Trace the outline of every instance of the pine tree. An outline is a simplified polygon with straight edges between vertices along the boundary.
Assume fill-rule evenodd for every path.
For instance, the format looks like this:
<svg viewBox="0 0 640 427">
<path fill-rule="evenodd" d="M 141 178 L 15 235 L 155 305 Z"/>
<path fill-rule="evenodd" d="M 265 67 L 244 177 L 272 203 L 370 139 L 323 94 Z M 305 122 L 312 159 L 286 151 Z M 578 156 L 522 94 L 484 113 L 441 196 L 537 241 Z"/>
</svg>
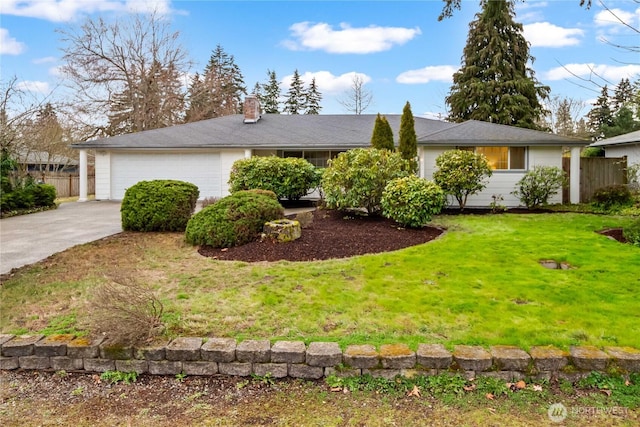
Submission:
<svg viewBox="0 0 640 427">
<path fill-rule="evenodd" d="M 409 161 L 413 171 L 417 171 L 417 136 L 415 130 L 415 121 L 411 109 L 410 103 L 407 101 L 404 107 L 400 125 L 398 150 L 403 158 Z"/>
<path fill-rule="evenodd" d="M 547 97 L 550 90 L 549 86 L 541 86 L 534 76 L 534 71 L 527 66 L 528 61 L 533 59 L 529 54 L 529 46 L 523 35 L 523 25 L 514 21 L 515 14 L 513 0 L 491 0 L 482 2 L 482 10 L 471 23 L 466 45 L 463 51 L 462 66 L 453 76 L 453 83 L 446 101 L 450 109 L 449 116 L 450 121 L 460 122 L 471 119 L 535 129 L 545 111 L 540 99 Z"/>
<path fill-rule="evenodd" d="M 305 114 L 313 114 L 317 115 L 322 108 L 320 105 L 320 103 L 322 96 L 317 87 L 315 77 L 313 77 L 308 89 L 305 93 L 305 103 L 306 109 Z"/>
<path fill-rule="evenodd" d="M 372 147 L 378 149 L 385 149 L 390 151 L 394 151 L 394 146 L 393 133 L 391 128 L 386 118 L 378 113 L 375 122 L 371 142 Z"/>
<path fill-rule="evenodd" d="M 108 114 L 109 124 L 107 131 L 108 135 L 116 135 L 166 127 L 178 123 L 183 119 L 179 116 L 184 106 L 184 98 L 179 73 L 173 65 L 164 66 L 157 61 L 153 61 L 149 70 L 142 70 L 134 82 L 130 82 L 122 91 L 117 93 L 112 97 Z"/>
<path fill-rule="evenodd" d="M 604 138 L 604 129 L 613 126 L 613 115 L 609 103 L 608 87 L 605 85 L 602 89 L 600 95 L 587 115 L 588 121 L 587 125 L 592 138 L 592 139 L 597 140 Z"/>
<path fill-rule="evenodd" d="M 200 82 L 189 95 L 191 102 L 188 109 L 187 120 L 188 122 L 241 113 L 242 109 L 242 97 L 247 93 L 242 74 L 233 56 L 225 52 L 221 45 L 217 45 L 211 55 L 208 63 L 200 77 Z"/>
<path fill-rule="evenodd" d="M 274 114 L 280 114 L 279 106 L 280 102 L 281 90 L 279 83 L 277 79 L 275 71 L 267 70 L 268 79 L 268 83 L 262 85 L 263 91 L 263 95 L 261 99 L 261 103 L 265 113 Z"/>
<path fill-rule="evenodd" d="M 634 96 L 633 89 L 629 79 L 624 79 L 624 77 L 616 87 L 615 87 L 613 96 L 612 101 L 613 112 L 615 113 L 621 108 L 628 105 L 632 101 Z"/>
<path fill-rule="evenodd" d="M 185 113 L 185 122 L 193 122 L 204 119 L 203 113 L 206 109 L 207 101 L 208 97 L 202 80 L 200 75 L 198 72 L 192 77 L 190 85 L 188 89 L 187 96 L 188 107 Z"/>
<path fill-rule="evenodd" d="M 288 114 L 299 114 L 305 111 L 306 108 L 305 103 L 305 92 L 303 86 L 303 84 L 297 69 L 294 72 L 290 86 L 290 87 L 287 93 L 287 98 L 285 101 L 285 105 L 284 112 Z"/>
</svg>

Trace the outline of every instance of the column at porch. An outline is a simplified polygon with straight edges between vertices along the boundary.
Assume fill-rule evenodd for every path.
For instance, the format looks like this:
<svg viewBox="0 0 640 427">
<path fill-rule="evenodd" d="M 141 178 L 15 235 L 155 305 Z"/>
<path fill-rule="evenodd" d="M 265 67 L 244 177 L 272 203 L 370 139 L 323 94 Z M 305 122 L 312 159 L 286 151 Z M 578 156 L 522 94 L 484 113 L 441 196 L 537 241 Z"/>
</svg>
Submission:
<svg viewBox="0 0 640 427">
<path fill-rule="evenodd" d="M 87 153 L 87 149 L 80 149 L 79 152 L 79 202 L 86 202 L 88 199 L 88 174 L 87 170 L 88 168 Z"/>
<path fill-rule="evenodd" d="M 571 204 L 576 204 L 580 203 L 580 159 L 581 147 L 571 147 L 570 156 L 570 186 L 569 191 L 570 195 L 569 199 Z"/>
</svg>

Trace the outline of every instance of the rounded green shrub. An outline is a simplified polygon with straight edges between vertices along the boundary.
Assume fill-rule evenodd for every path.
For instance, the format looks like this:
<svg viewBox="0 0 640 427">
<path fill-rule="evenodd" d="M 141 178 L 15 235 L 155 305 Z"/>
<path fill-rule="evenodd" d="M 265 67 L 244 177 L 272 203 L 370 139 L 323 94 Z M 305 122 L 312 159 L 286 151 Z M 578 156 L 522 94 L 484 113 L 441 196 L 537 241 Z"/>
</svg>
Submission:
<svg viewBox="0 0 640 427">
<path fill-rule="evenodd" d="M 398 153 L 383 149 L 359 148 L 340 153 L 337 158 L 331 160 L 322 177 L 322 187 L 324 194 L 326 207 L 333 209 L 344 210 L 364 208 L 370 216 L 382 213 L 381 199 L 385 186 L 393 179 L 410 175 L 411 164 Z"/>
<path fill-rule="evenodd" d="M 629 188 L 625 185 L 612 185 L 600 188 L 595 191 L 592 197 L 592 203 L 596 208 L 604 211 L 608 211 L 614 208 L 620 208 L 630 206 L 633 202 L 633 195 Z"/>
<path fill-rule="evenodd" d="M 30 187 L 31 193 L 32 191 L 34 203 L 36 207 L 50 207 L 55 205 L 56 194 L 57 195 L 55 186 L 48 184 L 40 184 Z"/>
<path fill-rule="evenodd" d="M 259 189 L 273 191 L 279 199 L 297 200 L 306 195 L 318 185 L 318 176 L 313 165 L 305 159 L 299 158 L 282 158 L 274 156 L 267 157 L 254 157 L 235 161 L 230 174 L 229 184 L 231 193 L 244 190 Z"/>
<path fill-rule="evenodd" d="M 560 191 L 566 183 L 566 173 L 557 167 L 547 166 L 535 166 L 522 177 L 516 185 L 516 190 L 512 193 L 523 203 L 530 209 L 537 208 L 542 205 L 546 205 L 550 197 Z"/>
<path fill-rule="evenodd" d="M 241 245 L 254 240 L 261 232 L 266 222 L 284 217 L 284 209 L 274 198 L 261 192 L 251 191 L 239 191 L 221 199 L 214 204 L 204 208 L 190 219 L 187 225 L 185 235 L 186 241 L 193 245 L 207 245 L 215 247 L 228 247 Z"/>
<path fill-rule="evenodd" d="M 623 229 L 623 235 L 628 242 L 633 245 L 640 247 L 640 218 L 639 218 L 633 222 L 628 226 Z"/>
<path fill-rule="evenodd" d="M 384 215 L 402 225 L 415 228 L 422 227 L 431 220 L 432 216 L 438 214 L 446 204 L 447 200 L 444 191 L 435 183 L 418 177 L 414 175 L 411 175 L 406 177 L 394 179 L 388 183 L 384 190 L 381 201 Z"/>
<path fill-rule="evenodd" d="M 445 151 L 436 158 L 436 165 L 437 169 L 433 175 L 434 182 L 442 188 L 446 194 L 452 195 L 458 203 L 461 211 L 466 205 L 468 196 L 476 194 L 483 190 L 487 184 L 487 180 L 492 174 L 491 168 L 485 156 L 481 154 L 470 151 L 457 149 Z"/>
<path fill-rule="evenodd" d="M 194 211 L 199 194 L 198 187 L 191 183 L 174 180 L 156 180 L 152 181 L 141 181 L 126 190 L 121 207 L 121 220 L 123 229 L 131 231 L 184 231 L 187 224 Z"/>
</svg>

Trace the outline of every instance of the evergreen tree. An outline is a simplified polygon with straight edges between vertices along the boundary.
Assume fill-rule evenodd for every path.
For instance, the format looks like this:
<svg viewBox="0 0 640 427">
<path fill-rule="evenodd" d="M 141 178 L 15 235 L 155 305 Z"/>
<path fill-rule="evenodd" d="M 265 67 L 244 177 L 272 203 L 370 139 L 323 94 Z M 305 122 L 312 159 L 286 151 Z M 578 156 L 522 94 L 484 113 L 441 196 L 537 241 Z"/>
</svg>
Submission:
<svg viewBox="0 0 640 427">
<path fill-rule="evenodd" d="M 284 112 L 288 114 L 299 114 L 305 111 L 306 107 L 305 102 L 306 100 L 305 93 L 302 81 L 297 69 L 294 72 L 290 86 L 290 87 L 287 93 L 287 98 L 285 101 L 285 105 Z"/>
<path fill-rule="evenodd" d="M 449 119 L 458 122 L 472 119 L 528 128 L 536 128 L 545 112 L 541 100 L 547 97 L 550 90 L 549 86 L 543 86 L 535 79 L 533 70 L 527 66 L 528 61 L 533 59 L 529 54 L 529 46 L 523 35 L 523 25 L 514 21 L 515 14 L 513 0 L 488 0 L 482 2 L 482 10 L 471 23 L 466 45 L 463 51 L 462 65 L 459 71 L 454 74 L 452 87 L 446 101 L 450 109 Z"/>
<path fill-rule="evenodd" d="M 410 103 L 407 101 L 404 107 L 400 125 L 398 150 L 403 158 L 410 161 L 411 166 L 414 171 L 417 171 L 417 136 L 415 130 L 415 121 L 411 109 Z"/>
<path fill-rule="evenodd" d="M 572 136 L 574 133 L 574 124 L 573 119 L 571 113 L 571 107 L 569 102 L 565 97 L 560 103 L 557 110 L 556 115 L 556 134 L 564 136 Z"/>
<path fill-rule="evenodd" d="M 281 90 L 279 83 L 277 79 L 275 71 L 267 70 L 268 78 L 268 83 L 262 85 L 263 91 L 263 95 L 261 99 L 261 103 L 265 113 L 274 114 L 280 114 L 279 106 L 280 102 Z"/>
<path fill-rule="evenodd" d="M 623 107 L 628 106 L 632 101 L 634 97 L 633 88 L 631 84 L 629 79 L 625 79 L 623 78 L 614 90 L 614 94 L 612 100 L 612 105 L 614 113 Z"/>
<path fill-rule="evenodd" d="M 204 87 L 204 84 L 199 73 L 198 72 L 192 77 L 190 85 L 188 89 L 187 96 L 188 107 L 185 113 L 185 122 L 192 122 L 200 120 L 204 118 L 204 114 L 202 112 L 206 111 L 207 99 L 208 99 L 207 92 Z"/>
<path fill-rule="evenodd" d="M 177 123 L 181 121 L 180 113 L 184 110 L 184 98 L 179 73 L 172 63 L 164 67 L 159 61 L 154 60 L 148 70 L 142 69 L 134 82 L 130 82 L 122 91 L 115 94 L 111 99 L 108 113 L 109 123 L 107 131 L 109 135 L 116 135 L 166 127 Z"/>
<path fill-rule="evenodd" d="M 604 138 L 604 129 L 613 126 L 613 115 L 609 103 L 608 87 L 605 85 L 602 89 L 600 95 L 587 115 L 588 121 L 587 125 L 592 138 L 592 139 L 597 140 Z"/>
<path fill-rule="evenodd" d="M 305 93 L 305 102 L 306 110 L 305 114 L 318 114 L 322 108 L 320 105 L 320 103 L 322 96 L 317 87 L 315 77 L 313 77 L 308 89 Z"/>
<path fill-rule="evenodd" d="M 194 121 L 240 113 L 242 109 L 242 98 L 247 92 L 242 74 L 239 67 L 235 62 L 234 56 L 225 52 L 221 45 L 217 45 L 210 57 L 209 61 L 202 74 L 199 83 L 189 95 L 190 100 L 195 103 L 189 105 L 189 112 L 187 121 Z"/>
<path fill-rule="evenodd" d="M 391 128 L 386 118 L 378 113 L 375 122 L 371 142 L 372 147 L 378 149 L 385 149 L 389 151 L 394 151 L 394 146 L 393 133 Z"/>
</svg>

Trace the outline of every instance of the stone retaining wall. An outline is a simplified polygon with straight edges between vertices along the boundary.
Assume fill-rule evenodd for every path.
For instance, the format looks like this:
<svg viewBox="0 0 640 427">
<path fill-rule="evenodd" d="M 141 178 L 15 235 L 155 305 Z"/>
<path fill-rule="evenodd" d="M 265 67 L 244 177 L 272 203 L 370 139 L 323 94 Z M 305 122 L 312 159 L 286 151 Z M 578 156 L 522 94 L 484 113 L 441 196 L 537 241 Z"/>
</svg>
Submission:
<svg viewBox="0 0 640 427">
<path fill-rule="evenodd" d="M 640 372 L 640 350 L 626 347 L 607 347 L 603 350 L 589 346 L 571 347 L 569 353 L 550 346 L 532 347 L 529 353 L 513 346 L 493 346 L 488 349 L 478 346 L 457 345 L 452 353 L 440 344 L 420 344 L 415 352 L 403 344 L 383 345 L 378 349 L 371 345 L 349 345 L 343 353 L 336 342 L 313 342 L 306 346 L 302 341 L 276 341 L 272 346 L 269 340 L 247 340 L 239 343 L 234 339 L 181 337 L 161 344 L 144 347 L 125 347 L 111 343 L 106 339 L 91 340 L 70 335 L 29 335 L 17 336 L 0 334 L 0 369 L 55 370 L 97 372 L 114 371 L 145 373 L 156 375 L 174 375 L 179 374 L 204 376 L 217 374 L 237 376 L 270 375 L 275 378 L 319 379 L 330 375 L 349 376 L 368 374 L 377 377 L 392 378 L 396 376 L 431 375 L 447 372 L 459 372 L 470 378 L 478 376 L 493 376 L 507 380 L 521 379 L 525 377 L 544 378 L 557 377 L 575 381 L 593 371 Z"/>
</svg>

